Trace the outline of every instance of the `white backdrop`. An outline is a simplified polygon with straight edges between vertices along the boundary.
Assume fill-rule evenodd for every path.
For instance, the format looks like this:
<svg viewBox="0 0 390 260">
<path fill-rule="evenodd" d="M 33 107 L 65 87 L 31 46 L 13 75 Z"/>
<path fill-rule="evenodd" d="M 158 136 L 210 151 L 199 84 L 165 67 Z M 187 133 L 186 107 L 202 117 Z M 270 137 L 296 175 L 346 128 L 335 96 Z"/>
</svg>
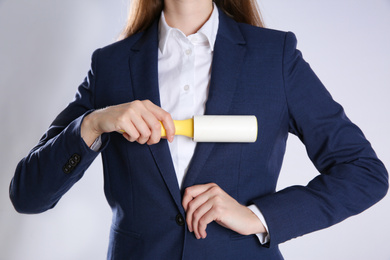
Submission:
<svg viewBox="0 0 390 260">
<path fill-rule="evenodd" d="M 40 0 L 0 0 L 0 123 L 1 170 L 0 179 L 0 260 L 66 260 L 105 259 L 106 255 L 111 214 L 103 194 L 103 186 L 100 157 L 94 162 L 81 181 L 68 192 L 54 209 L 40 215 L 20 215 L 15 212 L 8 198 L 8 187 L 17 163 L 37 142 L 57 114 L 72 100 L 77 87 L 88 72 L 92 50 L 115 41 L 125 21 L 127 10 L 126 0 L 115 1 L 91 0 L 76 1 Z M 389 148 L 390 118 L 390 0 L 353 0 L 303 1 L 262 0 L 260 5 L 267 27 L 295 32 L 299 41 L 298 47 L 337 101 L 343 105 L 349 117 L 360 126 L 386 166 L 390 168 Z M 285 243 L 280 246 L 286 259 L 333 259 L 362 259 L 390 260 L 390 199 L 387 195 L 383 200 L 368 210 L 335 226 Z M 303 145 L 291 135 L 278 188 L 296 184 L 305 184 L 318 173 L 307 158 Z"/>
</svg>

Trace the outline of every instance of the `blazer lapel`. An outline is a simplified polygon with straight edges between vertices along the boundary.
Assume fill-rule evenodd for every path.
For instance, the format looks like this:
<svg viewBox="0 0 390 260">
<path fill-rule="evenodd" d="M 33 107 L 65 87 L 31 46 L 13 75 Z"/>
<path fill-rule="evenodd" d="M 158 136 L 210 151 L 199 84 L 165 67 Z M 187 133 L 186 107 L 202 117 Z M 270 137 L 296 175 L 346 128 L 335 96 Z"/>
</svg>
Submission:
<svg viewBox="0 0 390 260">
<path fill-rule="evenodd" d="M 241 67 L 245 53 L 245 41 L 236 22 L 229 18 L 221 11 L 219 11 L 219 26 L 214 50 L 213 59 L 212 71 L 209 92 L 205 114 L 208 115 L 225 115 L 229 114 L 230 106 L 234 97 L 236 90 Z M 183 188 L 195 185 L 197 176 L 201 173 L 202 169 L 208 158 L 215 144 L 213 143 L 198 143 L 196 147 L 195 152 L 183 183 Z"/>
<path fill-rule="evenodd" d="M 158 83 L 158 21 L 156 21 L 140 38 L 131 49 L 131 54 L 129 60 L 130 71 L 134 97 L 137 100 L 143 100 L 148 99 L 156 105 L 160 106 L 159 90 Z M 184 214 L 181 204 L 181 196 L 169 148 L 166 140 L 162 139 L 158 144 L 148 146 L 152 154 L 167 187 L 182 214 Z"/>
</svg>

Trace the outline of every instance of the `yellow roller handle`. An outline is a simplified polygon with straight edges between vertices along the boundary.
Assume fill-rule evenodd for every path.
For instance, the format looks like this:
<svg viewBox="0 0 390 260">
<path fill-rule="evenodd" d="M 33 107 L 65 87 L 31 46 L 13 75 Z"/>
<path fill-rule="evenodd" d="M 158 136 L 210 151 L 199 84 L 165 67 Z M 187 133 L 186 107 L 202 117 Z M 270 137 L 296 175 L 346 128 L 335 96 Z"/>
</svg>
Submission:
<svg viewBox="0 0 390 260">
<path fill-rule="evenodd" d="M 194 123 L 193 118 L 189 118 L 191 119 L 181 120 L 172 120 L 174 121 L 175 129 L 176 130 L 175 135 L 179 135 L 186 136 L 192 138 L 194 137 Z M 166 137 L 166 131 L 162 123 L 160 121 L 161 125 L 161 135 L 162 137 Z"/>
</svg>

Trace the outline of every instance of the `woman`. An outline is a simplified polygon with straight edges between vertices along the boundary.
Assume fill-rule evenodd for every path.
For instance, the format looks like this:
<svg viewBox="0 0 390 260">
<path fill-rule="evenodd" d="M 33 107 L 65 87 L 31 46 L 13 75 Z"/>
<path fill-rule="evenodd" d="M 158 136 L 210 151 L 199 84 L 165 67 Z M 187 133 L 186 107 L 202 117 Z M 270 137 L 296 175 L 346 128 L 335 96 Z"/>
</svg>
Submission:
<svg viewBox="0 0 390 260">
<path fill-rule="evenodd" d="M 114 214 L 108 255 L 108 259 L 252 259 L 283 259 L 276 245 L 292 238 L 330 226 L 369 207 L 384 196 L 388 187 L 386 170 L 359 129 L 347 119 L 340 105 L 334 102 L 295 47 L 296 43 L 294 34 L 264 29 L 251 25 L 262 25 L 254 1 L 219 1 L 203 0 L 166 0 L 162 1 L 132 1 L 132 12 L 123 40 L 96 51 L 92 58 L 92 67 L 87 80 L 80 86 L 76 99 L 55 120 L 41 141 L 18 166 L 11 184 L 10 195 L 16 210 L 27 213 L 38 213 L 53 207 L 67 190 L 78 181 L 100 151 L 103 157 L 106 196 Z M 176 135 L 172 119 L 184 119 L 199 114 L 252 114 L 257 116 L 259 123 L 259 137 L 255 144 L 197 143 Z M 275 188 L 283 157 L 288 132 L 295 134 L 305 143 L 310 158 L 321 173 L 306 187 L 291 187 L 275 193 Z M 167 131 L 167 140 L 161 140 L 160 120 Z"/>
</svg>

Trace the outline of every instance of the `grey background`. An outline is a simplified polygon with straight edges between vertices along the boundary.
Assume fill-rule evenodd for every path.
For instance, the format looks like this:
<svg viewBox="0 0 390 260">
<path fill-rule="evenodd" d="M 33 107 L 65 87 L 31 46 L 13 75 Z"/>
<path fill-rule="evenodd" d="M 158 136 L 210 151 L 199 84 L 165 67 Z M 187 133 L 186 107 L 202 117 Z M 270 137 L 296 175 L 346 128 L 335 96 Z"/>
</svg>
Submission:
<svg viewBox="0 0 390 260">
<path fill-rule="evenodd" d="M 92 0 L 75 1 L 41 0 L 0 0 L 0 120 L 1 124 L 0 145 L 1 149 L 0 164 L 0 260 L 105 259 L 106 255 L 111 214 L 104 197 L 100 157 L 94 162 L 81 181 L 66 194 L 55 208 L 39 215 L 20 215 L 14 211 L 8 197 L 8 187 L 17 163 L 37 142 L 57 114 L 72 100 L 77 87 L 88 71 L 93 50 L 115 41 L 126 19 L 127 9 L 127 0 L 114 1 Z M 336 100 L 343 105 L 349 117 L 360 126 L 385 164 L 390 169 L 389 149 L 390 75 L 390 0 L 297 1 L 263 0 L 260 5 L 267 27 L 295 32 L 299 41 L 298 47 Z M 280 247 L 286 259 L 372 259 L 381 260 L 390 259 L 390 199 L 388 195 L 383 200 L 368 210 L 333 227 L 284 243 Z M 296 137 L 290 136 L 278 189 L 295 184 L 305 184 L 318 173 L 306 156 L 304 147 Z"/>
</svg>

